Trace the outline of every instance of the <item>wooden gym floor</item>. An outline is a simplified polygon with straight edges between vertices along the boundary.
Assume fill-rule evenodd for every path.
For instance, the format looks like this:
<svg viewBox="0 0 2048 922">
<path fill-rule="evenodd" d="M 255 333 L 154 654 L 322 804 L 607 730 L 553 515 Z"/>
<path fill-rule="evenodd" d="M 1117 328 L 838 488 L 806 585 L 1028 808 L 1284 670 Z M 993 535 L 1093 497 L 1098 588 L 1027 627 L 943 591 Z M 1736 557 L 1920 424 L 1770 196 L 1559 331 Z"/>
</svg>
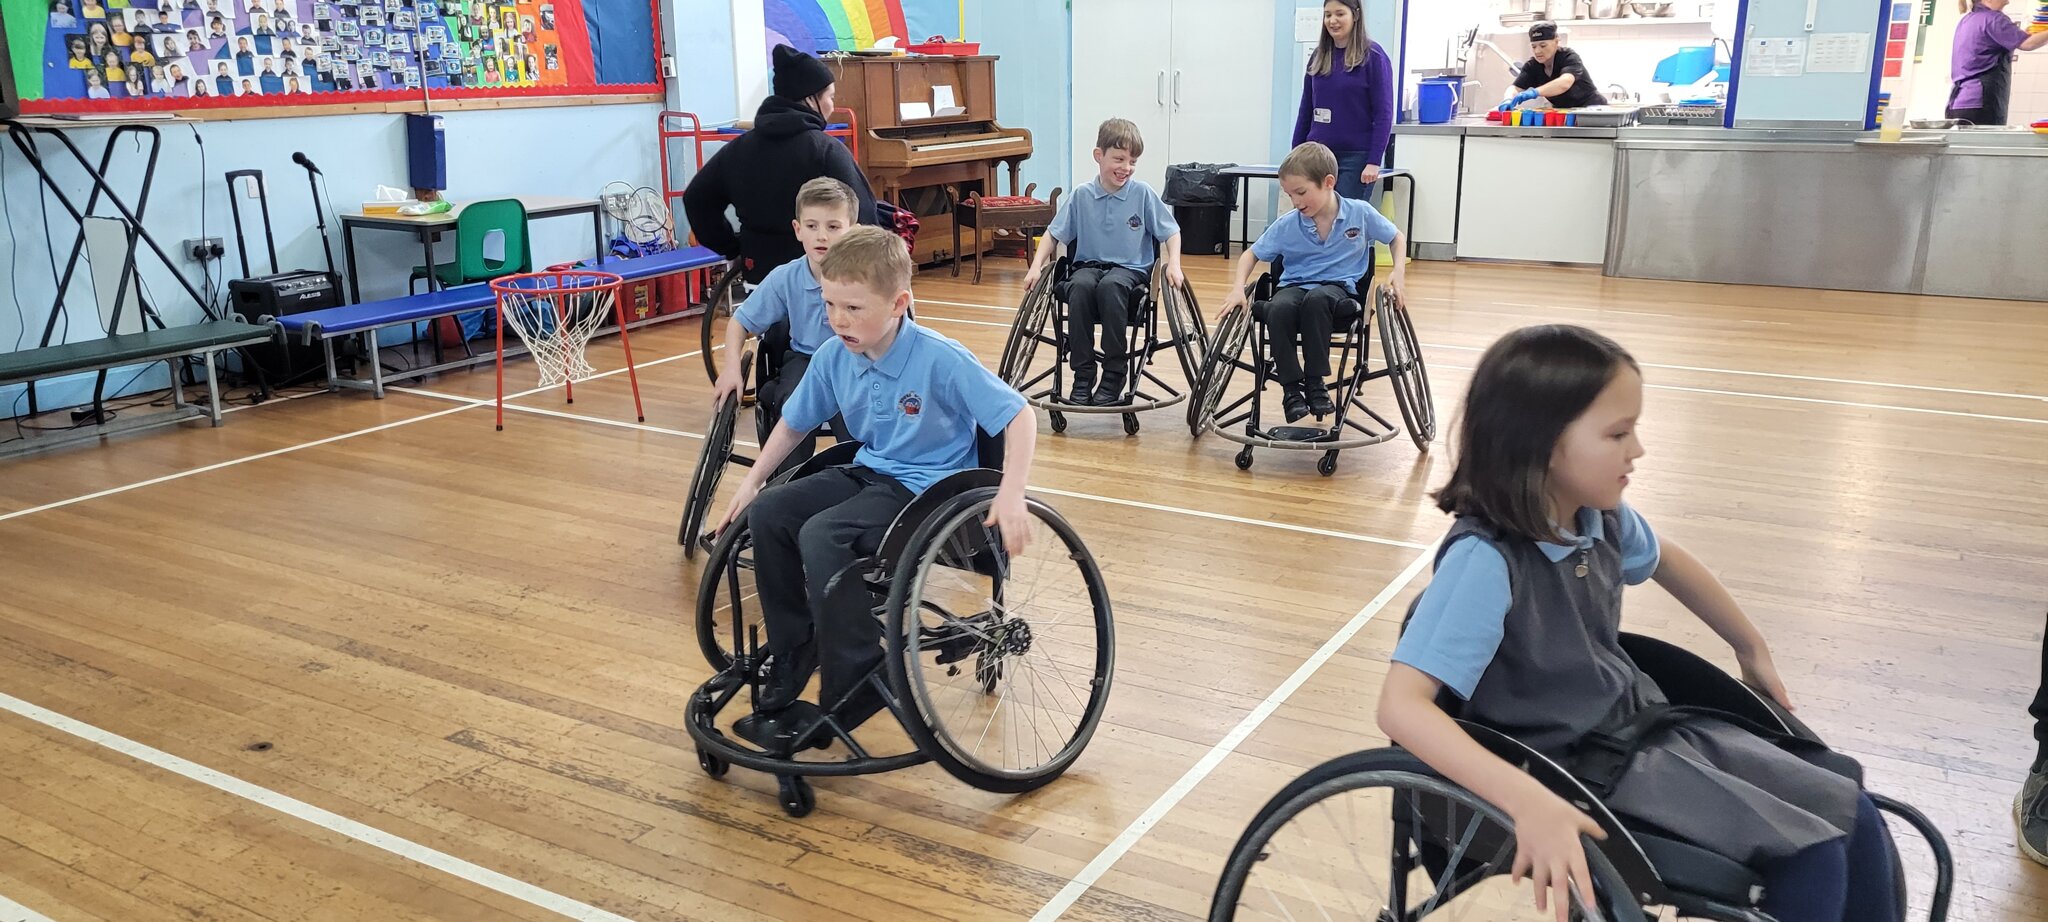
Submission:
<svg viewBox="0 0 2048 922">
<path fill-rule="evenodd" d="M 634 335 L 649 422 L 633 426 L 623 374 L 585 384 L 570 407 L 555 392 L 519 396 L 501 434 L 490 427 L 490 370 L 427 381 L 383 399 L 322 393 L 236 412 L 224 427 L 167 429 L 9 463 L 0 484 L 0 919 L 1002 919 L 1179 920 L 1201 916 L 1226 852 L 1259 805 L 1290 778 L 1327 757 L 1383 744 L 1369 715 L 1402 610 L 1427 579 L 1426 548 L 1446 525 L 1424 495 L 1447 474 L 1444 440 L 1425 456 L 1404 440 L 1345 453 L 1334 478 L 1316 476 L 1312 456 L 1266 452 L 1244 473 L 1221 438 L 1190 439 L 1176 406 L 1127 439 L 1113 418 L 1076 417 L 1065 436 L 1042 434 L 1033 485 L 1074 522 L 1104 567 L 1116 606 L 1119 669 L 1104 726 L 1072 773 L 1040 792 L 1015 799 L 972 791 L 935 767 L 817 784 L 819 811 L 797 822 L 775 807 L 772 779 L 740 769 L 718 782 L 698 771 L 681 719 L 685 697 L 707 674 L 690 633 L 697 574 L 672 537 L 708 410 L 694 321 Z M 1423 263 L 1413 271 L 1412 305 L 1447 430 L 1478 349 L 1511 327 L 1550 320 L 1588 324 L 1615 336 L 1649 365 L 1648 447 L 1631 499 L 1665 535 L 1684 541 L 1715 566 L 1766 630 L 1807 721 L 1868 765 L 1872 785 L 1926 809 L 1957 850 L 1959 922 L 2048 918 L 2048 872 L 2015 856 L 2008 810 L 2024 764 L 2048 573 L 2048 316 L 2041 305 L 1610 280 L 1585 271 Z M 1017 263 L 998 260 L 981 287 L 933 271 L 919 278 L 921 316 L 993 362 L 1019 293 Z M 1670 598 L 1650 587 L 1630 595 L 1629 625 L 1731 661 Z M 1212 312 L 1226 277 L 1220 259 L 1192 259 L 1191 272 Z M 615 341 L 594 348 L 601 369 L 619 367 Z M 1914 884 L 1925 893 L 1926 860 L 1908 851 Z M 1375 382 L 1369 402 L 1391 416 L 1391 392 Z M 522 361 L 507 376 L 523 391 L 533 376 Z"/>
</svg>

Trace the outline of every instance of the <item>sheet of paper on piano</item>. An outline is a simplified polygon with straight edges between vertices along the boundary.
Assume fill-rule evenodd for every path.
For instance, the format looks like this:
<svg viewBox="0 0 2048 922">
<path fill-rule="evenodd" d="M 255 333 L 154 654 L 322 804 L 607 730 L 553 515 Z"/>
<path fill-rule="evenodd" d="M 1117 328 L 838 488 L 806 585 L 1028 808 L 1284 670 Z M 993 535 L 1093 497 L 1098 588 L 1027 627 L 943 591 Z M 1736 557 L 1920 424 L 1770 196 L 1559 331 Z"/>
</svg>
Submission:
<svg viewBox="0 0 2048 922">
<path fill-rule="evenodd" d="M 899 120 L 907 121 L 932 118 L 931 106 L 922 102 L 899 103 Z"/>
<path fill-rule="evenodd" d="M 932 107 L 934 117 L 952 117 L 965 114 L 965 108 L 957 105 L 955 101 L 953 87 L 949 85 L 934 85 L 933 90 L 933 98 Z"/>
</svg>

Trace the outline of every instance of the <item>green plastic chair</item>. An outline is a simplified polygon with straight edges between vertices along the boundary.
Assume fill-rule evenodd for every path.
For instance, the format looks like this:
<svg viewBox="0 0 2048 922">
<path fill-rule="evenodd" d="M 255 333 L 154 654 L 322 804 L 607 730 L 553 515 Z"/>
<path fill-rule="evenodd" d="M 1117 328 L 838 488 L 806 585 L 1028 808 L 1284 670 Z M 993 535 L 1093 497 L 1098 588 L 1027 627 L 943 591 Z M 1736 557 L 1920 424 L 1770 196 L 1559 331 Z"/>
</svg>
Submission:
<svg viewBox="0 0 2048 922">
<path fill-rule="evenodd" d="M 435 277 L 441 287 L 446 288 L 494 279 L 507 275 L 532 271 L 532 260 L 526 210 L 516 198 L 471 202 L 459 211 L 456 222 L 457 252 L 455 261 L 434 266 Z M 484 246 L 494 231 L 502 234 L 504 259 L 494 260 L 485 257 Z M 409 286 L 427 278 L 427 268 L 415 265 L 410 273 Z"/>
</svg>

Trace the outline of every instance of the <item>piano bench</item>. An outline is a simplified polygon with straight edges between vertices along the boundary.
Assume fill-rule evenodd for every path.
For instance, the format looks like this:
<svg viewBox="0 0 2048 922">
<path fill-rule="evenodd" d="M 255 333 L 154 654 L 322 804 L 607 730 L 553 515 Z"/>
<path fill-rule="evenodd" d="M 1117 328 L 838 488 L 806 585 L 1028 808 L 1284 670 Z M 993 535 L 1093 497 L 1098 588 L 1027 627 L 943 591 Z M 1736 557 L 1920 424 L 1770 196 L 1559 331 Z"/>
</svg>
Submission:
<svg viewBox="0 0 2048 922">
<path fill-rule="evenodd" d="M 1031 258 L 1030 238 L 1042 232 L 1054 219 L 1061 190 L 1055 187 L 1048 202 L 1031 196 L 1037 186 L 1030 184 L 1022 196 L 988 197 L 973 192 L 964 200 L 954 199 L 954 210 L 952 275 L 957 278 L 960 273 L 960 257 L 962 253 L 960 230 L 964 226 L 974 228 L 975 285 L 981 281 L 982 264 L 989 250 L 983 241 L 983 229 L 1020 232 L 1026 238 L 1025 257 L 1027 261 Z"/>
</svg>

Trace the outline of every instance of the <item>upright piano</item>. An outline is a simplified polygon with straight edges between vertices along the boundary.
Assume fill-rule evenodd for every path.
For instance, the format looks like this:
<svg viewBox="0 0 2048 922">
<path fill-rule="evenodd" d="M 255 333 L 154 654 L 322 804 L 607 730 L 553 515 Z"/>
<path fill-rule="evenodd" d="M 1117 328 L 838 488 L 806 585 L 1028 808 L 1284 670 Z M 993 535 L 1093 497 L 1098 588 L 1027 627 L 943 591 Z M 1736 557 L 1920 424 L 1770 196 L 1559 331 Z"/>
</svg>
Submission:
<svg viewBox="0 0 2048 922">
<path fill-rule="evenodd" d="M 921 224 L 913 258 L 921 265 L 952 255 L 953 200 L 977 192 L 987 196 L 1000 195 L 996 179 L 1001 164 L 1009 165 L 1009 194 L 1017 194 L 1019 164 L 1033 153 L 1031 134 L 1027 129 L 1006 129 L 995 121 L 994 56 L 920 57 L 833 56 L 826 59 L 836 78 L 836 105 L 854 110 L 865 136 L 860 140 L 858 160 L 877 196 L 916 213 Z M 954 106 L 965 110 L 958 114 L 905 117 L 904 105 L 933 106 L 935 87 L 949 87 Z"/>
</svg>

